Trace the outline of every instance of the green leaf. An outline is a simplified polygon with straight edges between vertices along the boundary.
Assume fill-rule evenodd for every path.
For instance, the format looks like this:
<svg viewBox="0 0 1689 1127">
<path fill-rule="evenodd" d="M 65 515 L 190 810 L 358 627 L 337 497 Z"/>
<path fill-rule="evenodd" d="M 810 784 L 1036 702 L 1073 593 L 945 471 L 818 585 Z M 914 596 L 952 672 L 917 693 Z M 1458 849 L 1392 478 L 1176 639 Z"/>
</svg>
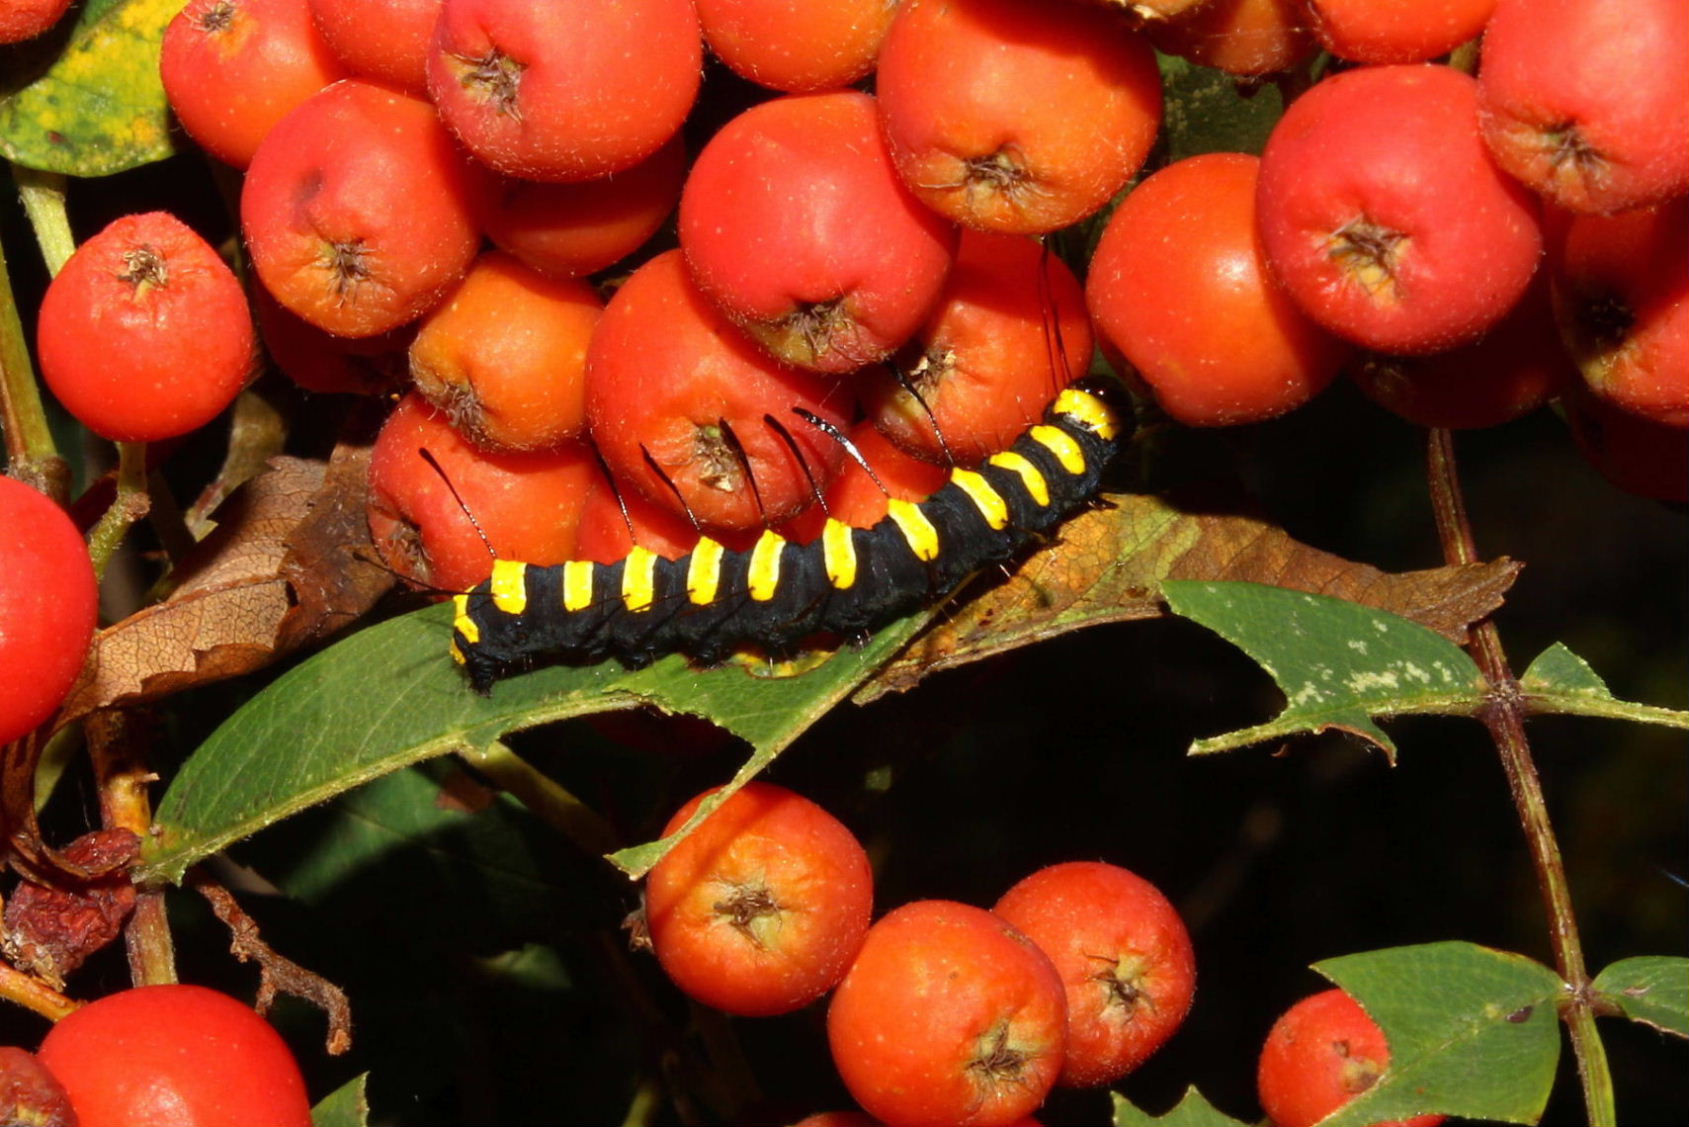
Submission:
<svg viewBox="0 0 1689 1127">
<path fill-rule="evenodd" d="M 1258 154 L 1283 110 L 1282 96 L 1275 86 L 1254 84 L 1174 56 L 1161 55 L 1159 60 L 1164 86 L 1164 135 L 1168 148 L 1168 163 L 1206 152 L 1240 152 Z"/>
<path fill-rule="evenodd" d="M 1689 958 L 1661 956 L 1639 956 L 1620 960 L 1608 966 L 1593 980 L 1594 989 L 1619 1008 L 1628 1019 L 1689 1039 Z"/>
<path fill-rule="evenodd" d="M 1113 1127 L 1248 1127 L 1245 1123 L 1222 1114 L 1193 1087 L 1188 1088 L 1178 1104 L 1161 1116 L 1154 1116 L 1139 1109 L 1119 1093 L 1110 1093 L 1113 1103 Z"/>
<path fill-rule="evenodd" d="M 1575 714 L 1635 721 L 1689 729 L 1689 712 L 1624 701 L 1613 697 L 1605 683 L 1584 660 L 1561 643 L 1554 643 L 1533 662 L 1519 682 L 1531 712 Z"/>
<path fill-rule="evenodd" d="M 366 1094 L 367 1073 L 355 1077 L 316 1104 L 311 1113 L 313 1127 L 366 1127 L 369 1113 Z"/>
<path fill-rule="evenodd" d="M 1254 583 L 1170 581 L 1161 586 L 1170 609 L 1224 636 L 1262 666 L 1286 695 L 1289 705 L 1272 722 L 1194 742 L 1192 754 L 1228 749 L 1291 735 L 1338 728 L 1372 741 L 1394 759 L 1394 743 L 1373 723 L 1373 717 L 1421 713 L 1470 714 L 1480 703 L 1481 676 L 1475 664 L 1459 647 L 1427 627 L 1393 614 L 1338 599 Z"/>
<path fill-rule="evenodd" d="M 448 752 L 484 750 L 508 732 L 580 715 L 646 703 L 707 718 L 751 742 L 755 753 L 725 791 L 743 784 L 897 650 L 926 620 L 921 614 L 884 629 L 862 648 L 844 650 L 802 676 L 771 678 L 750 675 L 739 665 L 701 671 L 676 655 L 635 672 L 614 661 L 592 666 L 554 666 L 502 681 L 488 698 L 475 695 L 447 655 L 453 608 L 442 604 L 365 629 L 289 670 L 230 717 L 185 762 L 160 803 L 141 868 L 146 878 L 179 882 L 187 867 L 289 815 L 398 769 Z M 637 877 L 667 849 L 649 847 L 618 863 Z"/>
<path fill-rule="evenodd" d="M 1387 949 L 1330 959 L 1313 968 L 1352 995 L 1383 1029 L 1390 1049 L 1390 1066 L 1376 1084 L 1322 1122 L 1320 1127 L 1354 1127 L 1429 1113 L 1520 1123 L 1539 1121 L 1554 1082 L 1560 1047 L 1557 1005 L 1566 990 L 1556 973 L 1523 956 L 1456 941 Z"/>
<path fill-rule="evenodd" d="M 65 46 L 44 74 L 0 96 L 0 154 L 18 164 L 45 171 L 87 177 L 108 175 L 168 157 L 175 151 L 169 132 L 169 111 L 159 74 L 160 46 L 164 28 L 182 6 L 180 0 L 88 0 Z"/>
</svg>

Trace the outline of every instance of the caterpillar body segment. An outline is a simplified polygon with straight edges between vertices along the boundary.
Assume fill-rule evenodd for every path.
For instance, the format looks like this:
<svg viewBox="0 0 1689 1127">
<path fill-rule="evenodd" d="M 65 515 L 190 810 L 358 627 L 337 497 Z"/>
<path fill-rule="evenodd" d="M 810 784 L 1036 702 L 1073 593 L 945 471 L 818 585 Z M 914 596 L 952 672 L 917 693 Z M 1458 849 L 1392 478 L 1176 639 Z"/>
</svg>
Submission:
<svg viewBox="0 0 1689 1127">
<path fill-rule="evenodd" d="M 919 505 L 900 501 L 871 529 L 852 528 L 830 520 L 815 541 L 799 545 L 768 530 L 751 549 L 730 550 L 707 538 L 685 556 L 669 561 L 637 547 L 625 559 L 604 566 L 581 560 L 548 567 L 498 560 L 491 578 L 457 597 L 452 651 L 477 691 L 486 693 L 497 679 L 537 665 L 559 662 L 587 664 L 612 656 L 635 668 L 675 651 L 708 664 L 747 644 L 784 654 L 820 630 L 856 638 L 944 596 L 980 568 L 1009 560 L 1090 500 L 1119 442 L 1122 419 L 1101 389 L 1082 384 L 1063 390 L 1038 424 L 1023 432 L 1010 449 L 971 469 L 955 469 L 947 483 Z"/>
</svg>

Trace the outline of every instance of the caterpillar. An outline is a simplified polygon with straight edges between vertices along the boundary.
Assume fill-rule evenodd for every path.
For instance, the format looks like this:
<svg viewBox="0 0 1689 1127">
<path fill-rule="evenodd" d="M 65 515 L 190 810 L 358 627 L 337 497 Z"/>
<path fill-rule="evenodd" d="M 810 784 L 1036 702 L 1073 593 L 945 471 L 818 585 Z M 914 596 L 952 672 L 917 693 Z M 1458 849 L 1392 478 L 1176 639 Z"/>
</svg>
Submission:
<svg viewBox="0 0 1689 1127">
<path fill-rule="evenodd" d="M 817 539 L 801 545 L 767 529 L 748 550 L 731 550 L 706 536 L 686 555 L 671 561 L 636 545 L 623 560 L 606 565 L 580 560 L 545 566 L 495 559 L 489 579 L 456 596 L 451 654 L 478 693 L 488 694 L 496 680 L 542 663 L 591 663 L 613 656 L 636 669 L 674 651 L 711 665 L 747 643 L 780 654 L 818 631 L 858 638 L 947 594 L 964 579 L 987 565 L 1006 561 L 1090 500 L 1121 439 L 1123 419 L 1100 384 L 1079 383 L 1060 391 L 1040 421 L 974 469 L 954 468 L 947 483 L 921 503 L 891 499 L 886 516 L 869 529 L 854 528 L 829 517 Z"/>
</svg>

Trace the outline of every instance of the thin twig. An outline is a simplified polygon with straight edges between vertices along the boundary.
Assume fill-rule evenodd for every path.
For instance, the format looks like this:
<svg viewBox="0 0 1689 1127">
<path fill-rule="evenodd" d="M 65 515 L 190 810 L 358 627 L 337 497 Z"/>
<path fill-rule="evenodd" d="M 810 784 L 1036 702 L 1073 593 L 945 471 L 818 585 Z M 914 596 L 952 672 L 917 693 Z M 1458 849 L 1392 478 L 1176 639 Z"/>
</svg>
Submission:
<svg viewBox="0 0 1689 1127">
<path fill-rule="evenodd" d="M 82 1004 L 67 997 L 33 976 L 23 973 L 0 959 L 0 996 L 56 1022 L 75 1010 Z"/>
<path fill-rule="evenodd" d="M 1488 684 L 1487 702 L 1478 715 L 1494 739 L 1529 849 L 1550 924 L 1550 938 L 1558 972 L 1570 990 L 1561 1007 L 1579 1068 L 1588 1118 L 1592 1127 L 1609 1127 L 1616 1122 L 1614 1091 L 1606 1053 L 1595 1026 L 1593 998 L 1562 857 L 1549 818 L 1546 801 L 1524 729 L 1524 698 L 1508 663 L 1493 620 L 1485 619 L 1474 626 L 1468 647 Z M 1478 559 L 1474 538 L 1461 493 L 1451 433 L 1441 428 L 1430 430 L 1427 474 L 1436 523 L 1446 562 L 1451 565 L 1470 564 Z"/>
<path fill-rule="evenodd" d="M 188 883 L 207 900 L 213 911 L 231 932 L 231 951 L 241 962 L 256 961 L 260 970 L 260 985 L 255 1009 L 266 1014 L 278 993 L 285 993 L 311 1002 L 324 1012 L 328 1020 L 326 1051 L 331 1055 L 339 1055 L 351 1048 L 351 1010 L 346 994 L 335 984 L 282 956 L 261 939 L 257 925 L 241 907 L 229 891 L 198 868 L 189 872 Z"/>
</svg>

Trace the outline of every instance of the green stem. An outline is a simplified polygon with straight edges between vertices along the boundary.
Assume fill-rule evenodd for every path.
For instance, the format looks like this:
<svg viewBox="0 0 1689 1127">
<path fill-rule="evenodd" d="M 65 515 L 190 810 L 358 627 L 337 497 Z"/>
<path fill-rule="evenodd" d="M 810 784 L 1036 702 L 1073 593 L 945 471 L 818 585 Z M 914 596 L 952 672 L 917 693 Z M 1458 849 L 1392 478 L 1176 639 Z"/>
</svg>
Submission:
<svg viewBox="0 0 1689 1127">
<path fill-rule="evenodd" d="M 1474 627 L 1468 648 L 1488 683 L 1489 701 L 1479 714 L 1494 739 L 1533 861 L 1548 917 L 1557 970 L 1569 991 L 1560 1008 L 1578 1065 L 1590 1127 L 1612 1127 L 1616 1122 L 1614 1090 L 1606 1053 L 1595 1025 L 1594 995 L 1586 966 L 1561 853 L 1549 819 L 1546 801 L 1524 729 L 1525 699 L 1507 661 L 1493 620 L 1486 619 Z M 1475 542 L 1460 489 L 1451 433 L 1439 428 L 1429 432 L 1428 473 L 1433 509 L 1447 564 L 1458 565 L 1477 562 Z"/>
<path fill-rule="evenodd" d="M 142 443 L 118 443 L 119 465 L 115 499 L 91 532 L 89 548 L 97 577 L 103 577 L 106 567 L 132 524 L 146 515 L 150 507 L 146 467 L 146 445 Z"/>
<path fill-rule="evenodd" d="M 599 855 L 614 851 L 619 844 L 615 833 L 603 818 L 566 789 L 524 760 L 501 741 L 495 741 L 483 749 L 459 750 L 460 757 L 520 801 L 535 815 L 561 832 L 583 850 Z"/>
<path fill-rule="evenodd" d="M 66 205 L 66 178 L 61 174 L 40 171 L 13 165 L 12 172 L 25 212 L 32 226 L 44 260 L 51 275 L 56 276 L 77 247 L 70 227 Z"/>
<path fill-rule="evenodd" d="M 7 266 L 4 246 L 0 243 L 0 431 L 4 434 L 9 472 L 62 503 L 68 495 L 69 470 L 58 455 L 45 414 Z"/>
</svg>

